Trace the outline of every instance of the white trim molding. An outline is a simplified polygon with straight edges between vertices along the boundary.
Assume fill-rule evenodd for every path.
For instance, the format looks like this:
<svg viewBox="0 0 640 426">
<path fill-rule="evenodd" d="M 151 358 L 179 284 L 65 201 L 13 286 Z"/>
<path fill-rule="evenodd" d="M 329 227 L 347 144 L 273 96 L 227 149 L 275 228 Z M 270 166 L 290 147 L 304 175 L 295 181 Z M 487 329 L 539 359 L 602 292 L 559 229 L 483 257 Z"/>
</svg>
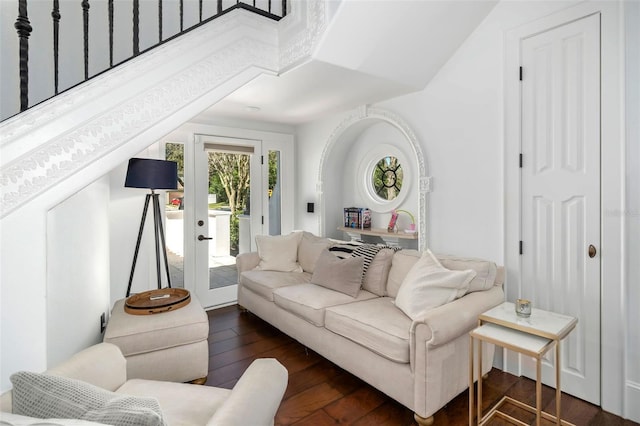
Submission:
<svg viewBox="0 0 640 426">
<path fill-rule="evenodd" d="M 306 2 L 296 2 L 291 14 L 277 23 L 243 10 L 234 11 L 183 35 L 39 105 L 0 123 L 0 204 L 0 217 L 4 217 L 39 196 L 114 152 L 120 152 L 106 164 L 91 168 L 91 172 L 69 185 L 70 192 L 54 197 L 59 201 L 94 180 L 260 74 L 279 74 L 281 67 L 302 62 L 310 58 L 315 44 L 325 27 L 324 2 L 317 0 Z"/>
<path fill-rule="evenodd" d="M 415 134 L 408 124 L 396 114 L 387 110 L 364 105 L 350 111 L 338 126 L 333 130 L 324 147 L 320 161 L 317 187 L 317 198 L 320 204 L 319 225 L 320 234 L 325 236 L 325 217 L 326 217 L 323 182 L 327 173 L 329 173 L 329 159 L 336 144 L 348 142 L 342 139 L 349 130 L 364 123 L 368 126 L 381 122 L 386 122 L 399 130 L 410 145 L 416 160 L 418 187 L 418 202 L 419 208 L 417 221 L 418 231 L 418 248 L 423 251 L 428 247 L 426 230 L 427 218 L 427 196 L 431 189 L 431 179 L 427 174 L 427 164 L 420 145 Z"/>
</svg>

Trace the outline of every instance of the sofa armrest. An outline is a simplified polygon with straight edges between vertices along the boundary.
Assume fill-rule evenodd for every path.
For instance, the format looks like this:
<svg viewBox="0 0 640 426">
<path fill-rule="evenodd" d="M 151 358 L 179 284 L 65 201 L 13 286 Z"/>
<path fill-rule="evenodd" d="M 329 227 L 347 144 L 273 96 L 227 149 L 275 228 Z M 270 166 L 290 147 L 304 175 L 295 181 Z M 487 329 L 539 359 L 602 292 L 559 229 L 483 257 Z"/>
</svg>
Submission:
<svg viewBox="0 0 640 426">
<path fill-rule="evenodd" d="M 410 333 L 410 348 L 411 366 L 415 365 L 417 354 L 425 350 L 426 346 L 435 347 L 449 342 L 470 331 L 477 326 L 479 315 L 504 301 L 504 293 L 500 285 L 494 285 L 490 290 L 470 293 L 458 299 L 429 311 L 422 317 L 413 321 Z"/>
<path fill-rule="evenodd" d="M 248 252 L 236 255 L 236 267 L 238 275 L 238 282 L 240 282 L 240 274 L 245 271 L 251 270 L 256 268 L 260 262 L 260 258 L 257 252 Z"/>
<path fill-rule="evenodd" d="M 83 350 L 75 354 L 67 360 L 51 369 L 47 370 L 48 374 L 56 375 L 80 380 L 110 391 L 115 391 L 126 382 L 127 378 L 126 361 L 120 350 L 116 345 L 109 343 L 99 343 Z"/>
<path fill-rule="evenodd" d="M 276 359 L 256 359 L 244 373 L 234 387 L 229 397 L 208 422 L 208 426 L 220 425 L 229 426 L 242 426 L 246 425 L 263 426 L 272 425 L 277 411 L 287 386 L 288 378 L 288 371 Z"/>
<path fill-rule="evenodd" d="M 117 346 L 109 343 L 100 343 L 85 349 L 75 354 L 70 358 L 62 363 L 46 371 L 47 374 L 80 380 L 110 391 L 115 391 L 126 382 L 126 360 Z M 0 411 L 7 412 L 11 412 L 12 408 L 12 391 L 8 390 L 0 396 Z"/>
</svg>

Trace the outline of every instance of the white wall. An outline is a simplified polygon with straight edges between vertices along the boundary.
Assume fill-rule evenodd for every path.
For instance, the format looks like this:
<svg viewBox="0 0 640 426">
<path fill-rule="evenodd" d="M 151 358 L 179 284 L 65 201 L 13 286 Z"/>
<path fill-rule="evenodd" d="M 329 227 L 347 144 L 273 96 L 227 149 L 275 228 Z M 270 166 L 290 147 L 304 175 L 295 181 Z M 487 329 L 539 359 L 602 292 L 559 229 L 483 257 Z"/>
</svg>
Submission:
<svg viewBox="0 0 640 426">
<path fill-rule="evenodd" d="M 109 312 L 109 285 L 110 281 L 109 264 L 109 181 L 107 177 L 103 177 L 54 207 L 47 213 L 47 271 L 46 308 L 47 324 L 47 365 L 54 365 L 59 363 L 78 351 L 102 340 L 100 325 L 100 314 Z"/>
<path fill-rule="evenodd" d="M 42 197 L 30 208 L 20 209 L 2 219 L 0 269 L 1 273 L 0 302 L 2 353 L 0 358 L 1 386 L 2 391 L 10 387 L 8 372 L 22 370 L 43 371 L 53 362 L 67 357 L 90 344 L 101 340 L 99 325 L 99 315 L 109 309 L 108 224 L 107 210 L 109 189 L 106 180 L 102 178 L 80 190 L 63 201 L 50 202 L 53 195 Z"/>
<path fill-rule="evenodd" d="M 297 209 L 295 216 L 295 228 L 305 230 L 319 235 L 321 227 L 319 222 L 321 206 L 317 188 L 321 156 L 327 141 L 335 127 L 342 121 L 343 114 L 303 125 L 296 128 L 296 187 L 297 199 L 304 203 L 315 202 L 315 213 L 307 213 L 305 209 Z M 336 174 L 342 175 L 344 162 L 333 164 Z M 348 150 L 344 149 L 344 157 Z M 341 149 L 337 145 L 336 150 Z"/>
<path fill-rule="evenodd" d="M 637 328 L 640 323 L 640 310 L 637 305 L 640 300 L 640 244 L 640 77 L 640 9 L 640 2 L 627 0 L 624 4 L 625 10 L 626 48 L 626 97 L 625 101 L 626 111 L 626 207 L 623 212 L 626 223 L 626 274 L 627 292 L 624 296 L 626 303 L 628 346 L 626 358 L 627 399 L 623 405 L 629 410 L 628 415 L 636 421 L 640 421 L 640 356 L 640 333 Z"/>
<path fill-rule="evenodd" d="M 389 100 L 375 105 L 390 110 L 404 119 L 416 134 L 428 163 L 433 186 L 429 197 L 427 234 L 430 248 L 435 251 L 482 257 L 504 264 L 505 258 L 504 233 L 504 163 L 503 154 L 505 145 L 503 116 L 504 98 L 504 39 L 506 31 L 567 8 L 579 2 L 505 2 L 499 4 L 422 91 Z M 640 202 L 639 174 L 640 165 L 637 123 L 639 118 L 637 78 L 638 72 L 638 2 L 625 2 L 628 11 L 626 31 L 632 53 L 627 52 L 627 82 L 633 92 L 626 100 L 627 115 L 626 180 L 626 241 L 619 241 L 620 246 L 625 245 L 624 259 L 613 260 L 613 267 L 626 268 L 627 280 L 621 287 L 626 289 L 623 297 L 628 297 L 626 321 L 615 319 L 619 312 L 608 312 L 611 306 L 604 305 L 603 317 L 613 318 L 608 325 L 621 331 L 608 340 L 613 346 L 602 347 L 608 353 L 625 353 L 626 364 L 603 362 L 602 376 L 611 378 L 604 382 L 603 395 L 621 395 L 628 399 L 624 406 L 607 397 L 603 399 L 603 409 L 638 420 L 639 368 L 640 331 L 636 328 L 639 320 L 637 306 L 640 282 L 637 260 L 640 256 L 638 213 Z M 316 158 L 346 113 L 298 127 L 298 198 L 311 197 L 314 193 L 318 165 Z M 313 232 L 321 228 L 305 213 L 298 212 L 296 226 Z M 625 46 L 605 40 L 603 49 L 623 50 Z M 624 188 L 625 178 L 622 172 L 614 188 Z M 335 173 L 341 173 L 341 164 L 336 162 Z M 603 287 L 620 284 L 603 282 Z"/>
</svg>

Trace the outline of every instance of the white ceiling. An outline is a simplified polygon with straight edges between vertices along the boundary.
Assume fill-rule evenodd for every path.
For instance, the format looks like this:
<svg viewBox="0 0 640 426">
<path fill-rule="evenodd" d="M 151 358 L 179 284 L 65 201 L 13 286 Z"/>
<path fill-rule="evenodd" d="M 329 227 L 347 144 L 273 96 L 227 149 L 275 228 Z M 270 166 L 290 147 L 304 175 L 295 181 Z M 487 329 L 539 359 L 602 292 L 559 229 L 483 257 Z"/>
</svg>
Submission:
<svg viewBox="0 0 640 426">
<path fill-rule="evenodd" d="M 333 113 L 354 108 L 363 104 L 369 104 L 410 92 L 415 89 L 381 78 L 318 61 L 311 61 L 281 76 L 262 75 L 207 110 L 194 121 L 206 122 L 208 118 L 226 118 L 254 120 L 293 125 L 317 119 L 330 112 Z M 247 107 L 258 107 L 260 111 L 252 110 Z"/>
<path fill-rule="evenodd" d="M 223 118 L 257 121 L 294 125 L 318 119 L 326 115 L 373 103 L 423 89 L 497 3 L 493 0 L 452 1 L 447 0 L 343 0 L 337 10 L 310 61 L 280 76 L 262 75 L 196 117 L 194 121 L 203 122 Z M 248 109 L 256 106 L 259 110 Z"/>
</svg>

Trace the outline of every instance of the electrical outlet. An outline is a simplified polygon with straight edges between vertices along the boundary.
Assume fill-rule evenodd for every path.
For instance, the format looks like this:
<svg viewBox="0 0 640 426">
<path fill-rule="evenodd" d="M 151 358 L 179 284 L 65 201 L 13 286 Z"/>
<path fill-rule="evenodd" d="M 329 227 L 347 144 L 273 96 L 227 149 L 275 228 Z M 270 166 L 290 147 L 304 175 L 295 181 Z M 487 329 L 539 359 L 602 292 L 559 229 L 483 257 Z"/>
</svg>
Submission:
<svg viewBox="0 0 640 426">
<path fill-rule="evenodd" d="M 103 312 L 100 317 L 100 333 L 103 334 L 106 327 L 106 314 L 107 313 Z"/>
</svg>

